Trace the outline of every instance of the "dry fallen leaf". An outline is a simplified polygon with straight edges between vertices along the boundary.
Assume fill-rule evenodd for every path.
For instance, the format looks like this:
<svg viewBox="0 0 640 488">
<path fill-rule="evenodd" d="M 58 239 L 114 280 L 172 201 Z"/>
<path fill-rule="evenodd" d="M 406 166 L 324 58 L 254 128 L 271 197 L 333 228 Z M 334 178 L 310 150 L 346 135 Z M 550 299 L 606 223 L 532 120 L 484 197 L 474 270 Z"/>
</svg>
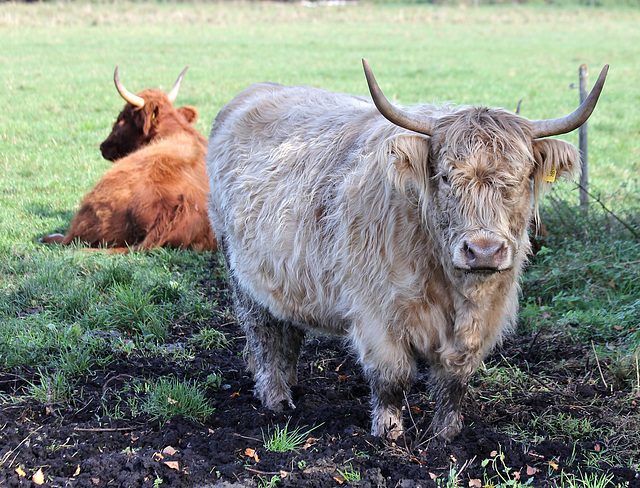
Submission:
<svg viewBox="0 0 640 488">
<path fill-rule="evenodd" d="M 429 472 L 429 475 L 432 480 L 436 480 L 438 477 L 439 476 L 433 473 Z"/>
<path fill-rule="evenodd" d="M 171 456 L 175 454 L 176 454 L 177 450 L 172 447 L 173 446 L 168 446 L 163 449 L 162 454 L 166 456 Z"/>
<path fill-rule="evenodd" d="M 601 451 L 601 447 L 600 444 L 595 444 L 594 449 L 596 452 L 600 452 Z"/>
<path fill-rule="evenodd" d="M 91 478 L 91 481 L 96 485 L 98 485 L 100 483 L 100 479 L 98 478 Z"/>
<path fill-rule="evenodd" d="M 179 465 L 177 461 L 165 461 L 164 464 L 170 468 L 175 470 L 179 470 Z"/>
<path fill-rule="evenodd" d="M 26 472 L 20 467 L 19 467 L 15 469 L 15 471 L 19 476 L 24 477 L 26 476 Z"/>
<path fill-rule="evenodd" d="M 74 477 L 79 475 L 81 471 L 81 470 L 79 463 L 73 475 Z"/>
<path fill-rule="evenodd" d="M 491 452 L 490 455 L 491 458 L 495 458 L 498 454 L 498 452 L 494 450 L 494 451 Z"/>
<path fill-rule="evenodd" d="M 332 478 L 340 484 L 342 484 L 347 480 L 344 477 L 340 476 L 336 476 Z"/>
<path fill-rule="evenodd" d="M 472 488 L 482 488 L 482 482 L 478 479 L 471 479 L 469 482 L 469 487 Z"/>
<path fill-rule="evenodd" d="M 302 449 L 305 450 L 309 448 L 316 442 L 321 439 L 317 438 L 313 438 L 311 437 L 307 439 Z"/>
<path fill-rule="evenodd" d="M 549 464 L 553 469 L 558 470 L 559 468 L 558 464 L 552 461 L 550 461 Z"/>
<path fill-rule="evenodd" d="M 257 464 L 259 462 L 259 458 L 256 450 L 251 448 L 246 448 L 245 451 L 245 455 L 254 459 Z"/>
<path fill-rule="evenodd" d="M 527 475 L 532 476 L 539 472 L 539 469 L 531 466 L 527 465 Z"/>
<path fill-rule="evenodd" d="M 40 485 L 44 484 L 45 480 L 44 479 L 44 475 L 42 471 L 42 468 L 39 468 L 37 472 L 33 475 L 32 480 L 35 484 Z"/>
<path fill-rule="evenodd" d="M 281 479 L 283 479 L 287 477 L 289 473 L 283 470 L 280 470 L 280 475 Z"/>
</svg>

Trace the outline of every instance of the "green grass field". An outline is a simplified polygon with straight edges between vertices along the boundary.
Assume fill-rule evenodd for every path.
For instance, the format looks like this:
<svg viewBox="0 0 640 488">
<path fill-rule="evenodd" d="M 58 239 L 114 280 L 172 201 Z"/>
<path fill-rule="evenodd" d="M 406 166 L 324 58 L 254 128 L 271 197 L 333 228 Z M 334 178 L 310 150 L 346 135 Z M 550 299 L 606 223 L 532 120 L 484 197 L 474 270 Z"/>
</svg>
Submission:
<svg viewBox="0 0 640 488">
<path fill-rule="evenodd" d="M 36 240 L 47 232 L 65 232 L 80 200 L 112 163 L 102 160 L 99 150 L 124 102 L 113 87 L 114 65 L 119 64 L 121 81 L 133 92 L 149 87 L 169 89 L 185 65 L 190 65 L 176 105 L 195 105 L 201 114 L 196 126 L 206 135 L 218 110 L 247 84 L 267 80 L 290 84 L 303 84 L 361 95 L 368 93 L 360 60 L 367 57 L 385 93 L 402 104 L 438 101 L 514 108 L 522 98 L 521 114 L 532 119 L 557 117 L 571 112 L 577 104 L 577 72 L 582 62 L 589 66 L 590 86 L 605 63 L 611 64 L 603 94 L 590 123 L 590 188 L 633 225 L 637 225 L 640 184 L 640 10 L 532 7 L 447 7 L 362 4 L 330 7 L 264 3 L 115 3 L 0 4 L 0 208 L 0 369 L 56 368 L 71 375 L 103 364 L 104 341 L 86 330 L 126 330 L 152 352 L 164 342 L 167 324 L 186 316 L 199 318 L 215 312 L 194 285 L 213 256 L 171 251 L 114 256 L 43 247 Z M 547 199 L 543 215 L 552 232 L 547 247 L 524 277 L 521 326 L 524 331 L 555 327 L 594 346 L 620 378 L 620 387 L 631 396 L 640 392 L 637 361 L 640 338 L 640 242 L 631 233 L 611 223 L 597 203 L 595 216 L 585 219 L 565 200 L 578 203 L 574 184 L 559 181 L 553 200 Z M 577 131 L 564 138 L 577 144 Z"/>
<path fill-rule="evenodd" d="M 439 101 L 513 108 L 523 99 L 521 113 L 531 118 L 557 117 L 575 108 L 579 94 L 568 86 L 577 82 L 577 68 L 584 62 L 590 67 L 591 83 L 605 62 L 612 66 L 604 93 L 591 122 L 591 180 L 594 187 L 613 194 L 624 183 L 629 193 L 639 192 L 640 156 L 637 140 L 640 114 L 635 108 L 639 103 L 640 32 L 638 10 L 560 9 L 517 7 L 458 8 L 383 6 L 308 7 L 286 4 L 115 3 L 111 4 L 65 3 L 1 4 L 0 31 L 3 86 L 0 96 L 1 189 L 0 196 L 0 250 L 33 250 L 33 239 L 46 232 L 65 229 L 80 199 L 108 166 L 97 151 L 123 103 L 111 83 L 114 66 L 119 63 L 122 82 L 134 92 L 150 86 L 169 88 L 184 65 L 191 65 L 177 103 L 195 105 L 201 113 L 198 128 L 206 135 L 218 110 L 241 89 L 256 81 L 272 80 L 286 84 L 307 84 L 337 91 L 367 94 L 360 58 L 368 58 L 385 92 L 404 104 Z M 577 142 L 575 132 L 566 139 Z"/>
</svg>

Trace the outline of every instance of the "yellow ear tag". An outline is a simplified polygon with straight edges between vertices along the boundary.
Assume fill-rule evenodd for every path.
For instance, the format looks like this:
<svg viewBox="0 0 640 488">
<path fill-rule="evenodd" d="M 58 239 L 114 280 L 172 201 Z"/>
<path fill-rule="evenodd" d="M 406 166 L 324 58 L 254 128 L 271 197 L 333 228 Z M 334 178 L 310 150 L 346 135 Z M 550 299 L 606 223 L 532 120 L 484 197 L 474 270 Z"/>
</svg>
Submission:
<svg viewBox="0 0 640 488">
<path fill-rule="evenodd" d="M 554 182 L 556 178 L 556 171 L 555 166 L 552 165 L 552 167 L 545 177 L 545 181 L 550 182 Z"/>
</svg>

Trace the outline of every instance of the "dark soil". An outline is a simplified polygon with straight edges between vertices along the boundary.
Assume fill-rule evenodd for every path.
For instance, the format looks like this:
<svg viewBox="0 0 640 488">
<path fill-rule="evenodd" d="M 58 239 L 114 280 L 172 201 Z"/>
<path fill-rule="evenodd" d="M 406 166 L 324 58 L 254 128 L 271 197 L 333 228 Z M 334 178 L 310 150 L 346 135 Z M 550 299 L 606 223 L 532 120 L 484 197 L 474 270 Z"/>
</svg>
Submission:
<svg viewBox="0 0 640 488">
<path fill-rule="evenodd" d="M 625 434 L 625 421 L 637 433 L 640 400 L 603 384 L 595 360 L 586 361 L 590 348 L 547 332 L 536 335 L 516 335 L 486 361 L 486 369 L 477 373 L 464 405 L 465 427 L 458 439 L 445 445 L 431 438 L 432 404 L 429 397 L 426 364 L 407 398 L 405 425 L 409 427 L 406 437 L 391 445 L 369 435 L 368 387 L 353 354 L 338 338 L 316 337 L 307 341 L 299 367 L 299 383 L 294 392 L 297 409 L 277 415 L 263 409 L 252 393 L 253 384 L 242 363 L 243 336 L 237 324 L 221 316 L 209 321 L 230 337 L 228 347 L 216 350 L 197 349 L 183 359 L 169 354 L 156 357 L 116 354 L 107 369 L 79 379 L 70 405 L 44 405 L 33 401 L 22 403 L 0 402 L 0 487 L 37 486 L 32 477 L 41 469 L 47 487 L 165 487 L 266 486 L 279 475 L 277 486 L 292 487 L 302 486 L 423 487 L 444 486 L 452 466 L 459 475 L 459 487 L 497 485 L 512 479 L 538 487 L 560 485 L 561 474 L 607 473 L 616 484 L 640 487 L 637 461 L 628 460 L 627 452 L 637 452 L 638 439 Z M 164 423 L 144 413 L 115 420 L 104 412 L 127 411 L 125 387 L 138 379 L 172 375 L 202 381 L 213 372 L 223 373 L 222 386 L 205 391 L 216 412 L 203 424 L 176 417 Z M 263 433 L 289 422 L 289 427 L 315 428 L 308 436 L 306 444 L 296 452 L 274 453 L 263 447 Z M 0 372 L 0 394 L 18 394 L 30 378 L 27 367 L 19 376 Z M 222 311 L 229 307 L 225 283 L 213 270 L 213 278 L 202 283 Z M 587 419 L 595 431 L 573 436 L 554 427 L 556 418 Z M 172 326 L 169 342 L 180 348 L 203 324 L 181 323 Z M 500 384 L 489 374 L 493 369 L 512 365 L 525 372 L 525 378 L 515 376 Z M 345 480 L 349 471 L 359 472 L 360 481 Z"/>
</svg>

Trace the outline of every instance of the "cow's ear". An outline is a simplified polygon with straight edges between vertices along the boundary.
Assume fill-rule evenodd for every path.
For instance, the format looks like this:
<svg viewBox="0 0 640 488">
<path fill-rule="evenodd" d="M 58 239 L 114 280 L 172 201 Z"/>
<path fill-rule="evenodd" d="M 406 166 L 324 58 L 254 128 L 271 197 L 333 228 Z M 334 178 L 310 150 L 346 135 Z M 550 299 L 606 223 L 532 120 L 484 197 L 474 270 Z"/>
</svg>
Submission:
<svg viewBox="0 0 640 488">
<path fill-rule="evenodd" d="M 197 119 L 199 114 L 196 108 L 191 106 L 184 106 L 177 109 L 178 113 L 179 113 L 186 119 L 188 123 L 194 123 Z"/>
<path fill-rule="evenodd" d="M 144 135 L 149 135 L 151 131 L 152 127 L 156 127 L 159 112 L 159 108 L 157 104 L 148 103 L 143 106 L 144 114 L 144 118 L 143 131 Z"/>
<path fill-rule="evenodd" d="M 571 179 L 580 173 L 580 162 L 578 150 L 571 143 L 556 139 L 540 139 L 533 141 L 534 171 L 533 177 L 534 183 L 534 193 L 537 201 L 548 186 L 555 181 L 556 177 L 563 177 L 567 179 Z"/>
<path fill-rule="evenodd" d="M 421 188 L 427 188 L 429 176 L 428 163 L 430 144 L 430 137 L 418 134 L 401 134 L 394 137 L 389 140 L 388 153 L 390 156 L 388 171 L 389 178 L 397 188 L 404 191 L 410 181 L 411 182 Z"/>
</svg>

